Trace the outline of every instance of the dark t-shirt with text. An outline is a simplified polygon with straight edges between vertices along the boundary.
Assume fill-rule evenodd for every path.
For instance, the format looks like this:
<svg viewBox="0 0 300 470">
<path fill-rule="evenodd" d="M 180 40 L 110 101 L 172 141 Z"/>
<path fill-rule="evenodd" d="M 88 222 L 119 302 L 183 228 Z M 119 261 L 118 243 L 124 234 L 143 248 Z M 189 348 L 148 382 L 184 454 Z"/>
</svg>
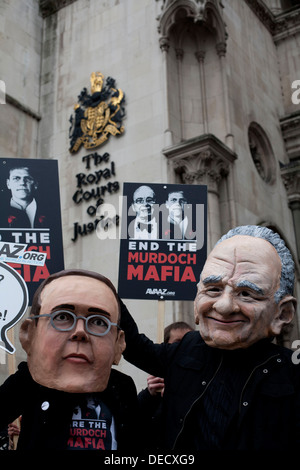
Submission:
<svg viewBox="0 0 300 470">
<path fill-rule="evenodd" d="M 85 404 L 82 404 L 76 407 L 73 413 L 70 429 L 70 434 L 67 447 L 71 450 L 117 450 L 117 445 L 115 433 L 115 423 L 111 412 L 108 407 L 104 404 L 102 400 L 97 397 L 92 396 L 88 396 Z"/>
</svg>

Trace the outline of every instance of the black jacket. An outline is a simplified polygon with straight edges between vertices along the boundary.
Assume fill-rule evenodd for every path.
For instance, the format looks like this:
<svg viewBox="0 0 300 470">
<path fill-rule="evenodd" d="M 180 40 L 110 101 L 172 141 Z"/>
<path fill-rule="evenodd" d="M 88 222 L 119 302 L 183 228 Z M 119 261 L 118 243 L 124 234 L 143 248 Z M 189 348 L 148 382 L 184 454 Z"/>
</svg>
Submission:
<svg viewBox="0 0 300 470">
<path fill-rule="evenodd" d="M 141 433 L 141 437 L 145 448 L 152 451 L 158 451 L 160 450 L 163 438 L 162 427 L 162 415 L 163 411 L 162 400 L 161 394 L 151 395 L 148 390 L 148 388 L 141 390 L 138 395 L 139 411 L 140 420 L 142 424 Z"/>
<path fill-rule="evenodd" d="M 17 372 L 9 377 L 0 388 L 0 430 L 22 414 L 21 430 L 17 450 L 66 450 L 73 410 L 85 396 L 85 394 L 74 394 L 47 388 L 36 383 L 31 376 L 26 362 L 22 362 L 19 366 Z M 137 426 L 137 394 L 133 380 L 128 376 L 116 370 L 112 369 L 107 389 L 101 393 L 101 398 L 110 409 L 115 419 L 116 427 L 116 437 L 118 444 L 118 450 L 131 449 L 135 446 L 139 434 Z M 49 404 L 47 409 L 41 409 L 44 402 Z"/>
<path fill-rule="evenodd" d="M 31 228 L 30 222 L 28 217 L 25 211 L 9 205 L 4 204 L 1 216 L 1 227 L 14 228 Z M 55 222 L 49 214 L 49 209 L 45 208 L 39 203 L 35 214 L 33 226 L 35 228 L 46 228 L 55 227 Z"/>
<path fill-rule="evenodd" d="M 300 366 L 294 365 L 291 359 L 292 352 L 286 348 L 279 347 L 270 341 L 263 340 L 255 345 L 250 350 L 240 350 L 241 354 L 246 351 L 253 361 L 243 380 L 240 393 L 232 398 L 235 402 L 227 431 L 221 449 L 252 450 L 286 450 L 300 444 Z M 180 343 L 156 345 L 143 335 L 139 335 L 137 326 L 123 304 L 121 325 L 125 332 L 127 346 L 123 356 L 131 363 L 151 374 L 165 378 L 165 389 L 163 401 L 164 448 L 169 449 L 197 449 L 190 438 L 193 434 L 191 428 L 194 424 L 198 405 L 218 372 L 226 352 L 206 345 L 198 332 L 187 333 Z M 240 372 L 244 373 L 242 360 Z"/>
</svg>

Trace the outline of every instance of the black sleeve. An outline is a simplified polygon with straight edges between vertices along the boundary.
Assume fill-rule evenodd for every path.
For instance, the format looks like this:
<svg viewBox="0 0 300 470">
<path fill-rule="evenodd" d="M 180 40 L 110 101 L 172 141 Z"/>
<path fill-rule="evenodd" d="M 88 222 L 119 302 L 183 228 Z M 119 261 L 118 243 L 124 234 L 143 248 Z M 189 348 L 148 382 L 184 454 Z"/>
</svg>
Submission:
<svg viewBox="0 0 300 470">
<path fill-rule="evenodd" d="M 34 381 L 32 379 L 27 366 L 27 363 L 23 362 L 18 366 L 18 369 L 16 373 L 8 377 L 6 381 L 0 386 L 0 429 L 2 429 L 21 415 L 22 415 L 25 404 L 29 395 L 34 393 L 33 388 Z"/>
<path fill-rule="evenodd" d="M 104 401 L 111 410 L 116 420 L 116 435 L 119 451 L 129 451 L 133 452 L 139 449 L 141 442 L 141 430 L 142 424 L 140 420 L 140 415 L 138 407 L 137 392 L 135 384 L 132 378 L 112 368 L 109 385 L 103 393 Z"/>
<path fill-rule="evenodd" d="M 144 389 L 138 394 L 140 419 L 143 424 L 141 431 L 141 438 L 145 448 L 149 451 L 154 451 L 156 452 L 163 447 L 163 428 L 164 430 L 163 421 L 163 400 L 160 393 L 153 395 L 149 393 L 148 389 Z"/>
<path fill-rule="evenodd" d="M 158 393 L 155 395 L 151 395 L 147 388 L 142 390 L 141 390 L 138 395 L 139 410 L 141 411 L 143 415 L 147 415 L 152 417 L 155 413 L 157 409 L 161 402 L 161 395 L 162 394 Z"/>
<path fill-rule="evenodd" d="M 126 360 L 139 368 L 154 376 L 164 377 L 169 362 L 177 347 L 175 343 L 171 345 L 169 344 L 155 344 L 148 338 L 144 334 L 140 334 L 137 325 L 123 302 L 121 300 L 121 327 L 125 333 L 126 348 L 123 354 Z"/>
</svg>

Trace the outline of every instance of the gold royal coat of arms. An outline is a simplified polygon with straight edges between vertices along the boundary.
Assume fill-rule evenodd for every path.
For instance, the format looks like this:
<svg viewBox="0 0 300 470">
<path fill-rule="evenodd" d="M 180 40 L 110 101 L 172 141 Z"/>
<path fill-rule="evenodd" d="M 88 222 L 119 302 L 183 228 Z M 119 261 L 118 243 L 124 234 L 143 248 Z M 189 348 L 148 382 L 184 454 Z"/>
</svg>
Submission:
<svg viewBox="0 0 300 470">
<path fill-rule="evenodd" d="M 70 144 L 70 153 L 76 153 L 82 145 L 87 149 L 92 149 L 98 147 L 107 140 L 110 134 L 115 135 L 121 135 L 124 131 L 122 124 L 122 120 L 125 114 L 124 109 L 124 94 L 121 89 L 115 89 L 115 79 L 108 77 L 103 87 L 104 78 L 103 74 L 99 72 L 93 72 L 90 77 L 91 87 L 91 94 L 88 93 L 86 88 L 83 89 L 78 97 L 78 102 L 74 107 L 74 114 L 70 116 L 69 120 L 71 124 L 69 132 Z"/>
</svg>

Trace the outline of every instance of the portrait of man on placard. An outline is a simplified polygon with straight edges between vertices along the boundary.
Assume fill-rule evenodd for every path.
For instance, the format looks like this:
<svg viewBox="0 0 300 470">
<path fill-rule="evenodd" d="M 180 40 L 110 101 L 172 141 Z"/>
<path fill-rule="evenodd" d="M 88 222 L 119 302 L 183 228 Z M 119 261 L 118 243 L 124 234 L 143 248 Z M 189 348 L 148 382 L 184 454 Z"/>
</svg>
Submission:
<svg viewBox="0 0 300 470">
<path fill-rule="evenodd" d="M 47 226 L 46 209 L 40 200 L 38 191 L 39 185 L 38 177 L 32 165 L 20 162 L 19 164 L 15 163 L 13 165 L 7 164 L 7 169 L 6 186 L 9 193 L 9 199 L 6 195 L 6 201 L 1 213 L 2 227 L 21 228 L 39 228 Z"/>
<path fill-rule="evenodd" d="M 44 266 L 38 266 L 21 264 L 17 261 L 11 266 L 19 272 L 27 284 L 31 304 L 34 293 L 40 283 L 51 274 L 64 268 L 63 244 L 62 239 L 62 227 L 60 201 L 60 194 L 58 168 L 58 161 L 53 159 L 0 158 L 0 240 L 15 243 L 22 243 L 27 245 L 26 251 L 32 250 L 47 254 Z"/>
<path fill-rule="evenodd" d="M 154 206 L 156 203 L 156 199 L 154 191 L 150 186 L 142 185 L 136 189 L 133 194 L 133 199 L 131 207 L 132 212 L 136 214 L 136 217 L 130 227 L 130 238 L 137 239 L 158 239 L 158 226 L 157 221 L 154 214 Z"/>
<path fill-rule="evenodd" d="M 164 238 L 179 239 L 185 238 L 185 235 L 188 224 L 188 219 L 184 212 L 185 206 L 187 205 L 187 201 L 182 190 L 177 190 L 169 193 L 165 204 L 168 211 L 168 215 L 167 220 L 169 227 L 164 234 Z"/>
</svg>

